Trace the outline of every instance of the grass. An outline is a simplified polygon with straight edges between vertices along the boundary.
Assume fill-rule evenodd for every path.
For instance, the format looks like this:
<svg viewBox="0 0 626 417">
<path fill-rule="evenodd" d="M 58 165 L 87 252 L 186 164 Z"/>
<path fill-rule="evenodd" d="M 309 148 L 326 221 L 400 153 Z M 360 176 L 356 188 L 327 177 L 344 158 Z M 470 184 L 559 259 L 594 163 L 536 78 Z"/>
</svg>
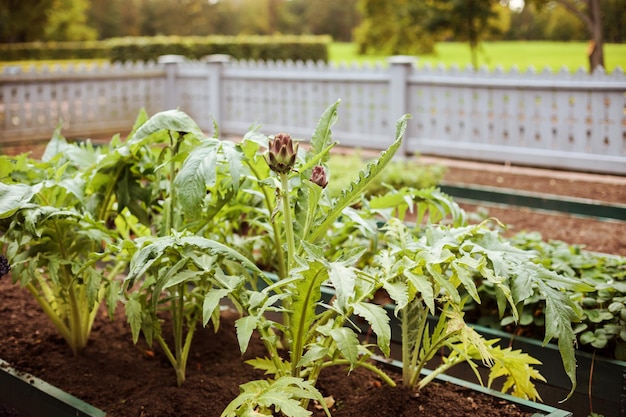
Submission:
<svg viewBox="0 0 626 417">
<path fill-rule="evenodd" d="M 530 66 L 539 71 L 547 67 L 554 71 L 558 71 L 565 67 L 570 71 L 575 71 L 582 67 L 585 72 L 588 68 L 587 53 L 588 44 L 584 42 L 510 41 L 508 42 L 484 42 L 478 54 L 479 66 L 486 65 L 490 70 L 499 66 L 508 71 L 515 65 L 520 71 L 526 71 Z M 448 67 L 456 64 L 463 69 L 471 63 L 470 49 L 467 43 L 453 42 L 437 43 L 436 54 L 430 55 L 416 56 L 418 65 L 430 64 L 435 65 L 442 64 Z M 358 55 L 357 45 L 353 43 L 332 43 L 329 49 L 329 56 L 331 61 L 337 63 L 343 62 L 360 64 L 381 62 L 386 65 L 387 56 L 374 54 Z M 605 44 L 604 53 L 607 72 L 613 72 L 617 66 L 626 72 L 626 44 Z"/>
<path fill-rule="evenodd" d="M 55 67 L 66 68 L 70 65 L 78 66 L 83 64 L 87 67 L 100 66 L 107 62 L 107 60 L 101 59 L 78 59 L 74 60 L 39 60 L 17 61 L 0 61 L 0 74 L 7 67 L 13 67 L 17 66 L 22 68 L 22 70 L 27 71 L 32 68 L 39 70 L 44 67 Z"/>
<path fill-rule="evenodd" d="M 526 71 L 530 66 L 540 71 L 547 67 L 556 72 L 565 67 L 572 72 L 581 68 L 586 72 L 588 65 L 586 52 L 588 47 L 587 42 L 510 41 L 508 42 L 487 42 L 483 43 L 479 52 L 479 65 L 493 69 L 499 66 L 508 71 L 515 65 L 520 71 Z M 436 53 L 432 55 L 416 56 L 418 65 L 430 64 L 435 65 L 442 64 L 449 67 L 455 64 L 462 68 L 470 64 L 471 58 L 468 43 L 452 42 L 446 42 L 437 44 Z M 364 55 L 358 55 L 358 49 L 356 43 L 332 43 L 329 48 L 329 56 L 331 61 L 337 63 L 345 62 L 363 64 L 380 62 L 385 66 L 388 56 L 372 54 Z M 617 66 L 626 72 L 626 44 L 605 44 L 605 63 L 607 72 L 613 72 Z M 20 66 L 24 69 L 31 67 L 40 68 L 46 65 L 51 66 L 58 65 L 63 67 L 69 64 L 101 65 L 104 60 L 76 60 L 72 61 L 28 61 L 0 62 L 0 72 L 7 66 Z"/>
</svg>

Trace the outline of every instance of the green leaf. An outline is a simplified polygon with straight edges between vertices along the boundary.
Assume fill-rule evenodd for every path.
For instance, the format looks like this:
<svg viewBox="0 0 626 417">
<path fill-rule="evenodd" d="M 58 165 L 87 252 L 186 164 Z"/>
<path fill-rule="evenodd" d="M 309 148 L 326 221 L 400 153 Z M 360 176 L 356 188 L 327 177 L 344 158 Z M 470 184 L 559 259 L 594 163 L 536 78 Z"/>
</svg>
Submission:
<svg viewBox="0 0 626 417">
<path fill-rule="evenodd" d="M 23 184 L 8 184 L 0 183 L 0 220 L 11 216 L 18 210 L 30 201 L 36 191 L 30 186 Z"/>
<path fill-rule="evenodd" d="M 480 261 L 473 258 L 467 254 L 464 254 L 461 258 L 455 259 L 451 264 L 452 269 L 470 295 L 477 303 L 481 303 L 474 279 L 473 271 L 479 269 Z"/>
<path fill-rule="evenodd" d="M 346 327 L 331 329 L 330 335 L 337 345 L 338 348 L 341 353 L 351 364 L 351 370 L 358 363 L 358 350 L 359 343 L 358 338 L 354 331 Z"/>
<path fill-rule="evenodd" d="M 317 361 L 324 358 L 329 352 L 327 348 L 314 344 L 308 348 L 305 354 L 301 358 L 297 365 L 299 367 L 305 367 L 312 364 Z"/>
<path fill-rule="evenodd" d="M 410 116 L 406 115 L 397 122 L 396 137 L 394 143 L 376 160 L 368 164 L 365 169 L 360 172 L 357 178 L 353 181 L 348 189 L 343 191 L 340 197 L 334 202 L 333 206 L 325 219 L 307 239 L 309 242 L 314 243 L 323 236 L 341 214 L 343 210 L 351 204 L 355 199 L 359 198 L 361 194 L 367 186 L 384 168 L 392 159 L 395 154 L 400 147 L 402 142 L 402 137 L 405 131 Z"/>
<path fill-rule="evenodd" d="M 137 298 L 138 296 L 137 294 L 133 294 L 127 301 L 125 305 L 125 313 L 127 318 L 127 322 L 130 324 L 132 335 L 133 341 L 136 345 L 141 330 L 142 320 L 142 309 L 141 304 Z"/>
<path fill-rule="evenodd" d="M 294 285 L 290 317 L 290 330 L 292 339 L 292 343 L 295 347 L 293 351 L 299 353 L 303 347 L 304 342 L 316 315 L 315 308 L 317 304 L 321 299 L 321 293 L 320 289 L 321 285 L 328 277 L 328 273 L 324 265 L 318 262 L 311 262 L 305 269 L 296 272 L 302 276 Z M 300 358 L 296 358 L 294 362 L 298 362 Z"/>
<path fill-rule="evenodd" d="M 389 325 L 389 316 L 384 308 L 379 305 L 363 302 L 354 304 L 354 313 L 359 316 L 364 318 L 370 325 L 377 338 L 377 343 L 382 352 L 388 357 L 390 353 L 391 329 Z"/>
<path fill-rule="evenodd" d="M 258 317 L 254 316 L 245 316 L 236 320 L 235 324 L 236 328 L 237 337 L 240 347 L 241 352 L 242 354 L 246 352 L 251 336 L 257 325 Z"/>
<path fill-rule="evenodd" d="M 42 162 L 49 162 L 57 155 L 64 153 L 69 147 L 67 140 L 63 137 L 61 133 L 62 125 L 58 124 L 54 131 L 52 137 L 48 143 L 41 158 Z"/>
<path fill-rule="evenodd" d="M 265 371 L 265 374 L 270 374 L 275 375 L 278 371 L 276 368 L 274 361 L 270 358 L 264 357 L 266 358 L 255 358 L 244 362 L 252 366 L 256 369 Z"/>
<path fill-rule="evenodd" d="M 532 380 L 547 381 L 532 365 L 541 364 L 538 360 L 523 352 L 509 348 L 503 349 L 497 346 L 489 346 L 489 352 L 494 360 L 494 364 L 490 369 L 488 386 L 491 387 L 493 382 L 500 377 L 506 377 L 501 390 L 504 392 L 511 390 L 512 395 L 521 398 L 536 401 L 541 399 Z"/>
<path fill-rule="evenodd" d="M 558 337 L 558 346 L 566 373 L 572 383 L 572 389 L 568 395 L 568 399 L 572 395 L 576 387 L 576 364 L 574 344 L 576 339 L 571 324 L 580 320 L 580 314 L 572 301 L 567 295 L 552 288 L 541 281 L 537 281 L 540 291 L 544 295 L 546 302 L 545 317 L 546 329 L 543 343 L 546 344 L 554 337 Z"/>
<path fill-rule="evenodd" d="M 435 296 L 433 286 L 431 282 L 426 275 L 420 274 L 416 274 L 406 269 L 403 274 L 407 279 L 415 288 L 432 314 L 435 314 Z"/>
<path fill-rule="evenodd" d="M 328 264 L 328 273 L 329 279 L 335 289 L 336 301 L 338 308 L 345 312 L 348 302 L 354 297 L 356 280 L 356 274 L 354 268 L 339 262 L 335 262 Z"/>
<path fill-rule="evenodd" d="M 230 291 L 226 289 L 212 289 L 206 293 L 204 298 L 203 305 L 203 318 L 202 322 L 203 326 L 206 326 L 208 322 L 216 308 L 218 308 L 220 300 L 228 295 Z"/>
<path fill-rule="evenodd" d="M 331 129 L 338 119 L 337 108 L 341 101 L 342 100 L 338 100 L 333 104 L 331 105 L 325 110 L 317 124 L 311 139 L 311 150 L 308 155 L 312 157 L 316 156 L 323 152 L 331 144 L 332 138 L 332 134 Z M 326 162 L 328 155 L 320 162 Z"/>
<path fill-rule="evenodd" d="M 154 115 L 138 128 L 130 138 L 127 143 L 131 146 L 141 145 L 153 134 L 162 131 L 179 132 L 190 133 L 199 138 L 203 137 L 203 133 L 194 120 L 190 118 L 187 114 L 179 110 L 167 110 Z"/>
<path fill-rule="evenodd" d="M 323 397 L 311 382 L 298 378 L 287 376 L 283 376 L 275 380 L 267 380 L 253 381 L 240 385 L 240 395 L 229 404 L 220 417 L 253 416 L 273 416 L 272 408 L 278 413 L 292 417 L 306 417 L 312 414 L 300 405 L 302 400 L 309 399 L 317 400 L 322 406 L 329 417 L 330 413 L 325 405 Z"/>
<path fill-rule="evenodd" d="M 223 244 L 213 240 L 198 236 L 165 236 L 153 240 L 153 242 L 142 248 L 134 254 L 131 260 L 128 274 L 125 280 L 125 284 L 127 288 L 132 287 L 136 279 L 143 274 L 158 260 L 167 255 L 169 249 L 177 249 L 180 254 L 184 248 L 195 249 L 209 254 L 222 256 L 226 258 L 240 263 L 244 267 L 259 273 L 263 273 L 253 262 L 235 250 Z"/>
</svg>

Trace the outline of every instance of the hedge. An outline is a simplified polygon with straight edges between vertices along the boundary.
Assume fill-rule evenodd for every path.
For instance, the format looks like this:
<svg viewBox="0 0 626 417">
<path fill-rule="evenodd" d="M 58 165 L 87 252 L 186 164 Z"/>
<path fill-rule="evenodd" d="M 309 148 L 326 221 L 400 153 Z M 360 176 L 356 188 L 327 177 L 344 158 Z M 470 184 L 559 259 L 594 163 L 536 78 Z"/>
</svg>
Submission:
<svg viewBox="0 0 626 417">
<path fill-rule="evenodd" d="M 159 56 L 171 54 L 182 55 L 190 59 L 198 59 L 211 54 L 228 54 L 236 59 L 269 60 L 299 60 L 328 61 L 328 48 L 331 38 L 327 36 L 278 36 L 224 36 L 188 37 L 170 36 L 113 38 L 101 41 L 67 42 L 38 42 L 11 44 L 0 44 L 0 56 L 3 61 L 32 60 L 93 59 L 107 59 L 113 62 L 142 62 L 156 61 Z"/>
</svg>

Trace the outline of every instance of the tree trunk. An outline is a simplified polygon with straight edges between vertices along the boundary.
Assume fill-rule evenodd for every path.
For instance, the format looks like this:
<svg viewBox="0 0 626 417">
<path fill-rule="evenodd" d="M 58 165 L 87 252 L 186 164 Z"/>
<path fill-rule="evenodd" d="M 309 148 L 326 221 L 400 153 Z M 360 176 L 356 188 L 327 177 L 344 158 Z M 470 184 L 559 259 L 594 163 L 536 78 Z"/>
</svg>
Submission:
<svg viewBox="0 0 626 417">
<path fill-rule="evenodd" d="M 586 25 L 591 37 L 588 51 L 589 67 L 590 74 L 599 66 L 604 67 L 604 55 L 603 51 L 604 43 L 602 29 L 602 18 L 600 4 L 600 0 L 586 0 L 586 11 L 581 10 L 573 0 L 557 0 L 555 1 L 579 19 Z"/>
<path fill-rule="evenodd" d="M 604 45 L 602 29 L 602 20 L 600 6 L 600 0 L 587 0 L 588 13 L 590 18 L 590 25 L 589 29 L 591 34 L 591 42 L 589 54 L 589 65 L 590 73 L 592 73 L 600 66 L 604 68 L 604 58 L 603 47 Z"/>
</svg>

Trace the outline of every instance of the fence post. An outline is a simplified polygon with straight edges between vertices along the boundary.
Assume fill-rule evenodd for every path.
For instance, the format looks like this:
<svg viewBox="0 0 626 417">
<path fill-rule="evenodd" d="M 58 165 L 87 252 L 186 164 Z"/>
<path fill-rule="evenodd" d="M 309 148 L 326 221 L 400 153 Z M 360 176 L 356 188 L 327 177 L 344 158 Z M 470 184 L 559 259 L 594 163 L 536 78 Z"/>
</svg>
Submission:
<svg viewBox="0 0 626 417">
<path fill-rule="evenodd" d="M 389 67 L 390 83 L 389 87 L 390 91 L 389 96 L 391 101 L 389 104 L 389 120 L 393 125 L 401 117 L 408 112 L 408 78 L 416 61 L 414 57 L 408 56 L 393 56 L 388 58 Z M 402 151 L 404 155 L 408 155 L 408 142 L 405 137 L 402 144 Z"/>
<path fill-rule="evenodd" d="M 185 61 L 184 56 L 178 55 L 163 55 L 158 57 L 158 63 L 164 65 L 165 75 L 165 80 L 164 103 L 166 109 L 173 109 L 179 106 L 178 99 L 177 78 L 178 68 L 179 64 Z"/>
<path fill-rule="evenodd" d="M 215 124 L 221 129 L 222 123 L 221 113 L 222 105 L 222 74 L 224 65 L 230 62 L 231 57 L 229 55 L 221 54 L 214 54 L 205 57 L 208 67 L 209 104 L 208 111 Z"/>
</svg>

